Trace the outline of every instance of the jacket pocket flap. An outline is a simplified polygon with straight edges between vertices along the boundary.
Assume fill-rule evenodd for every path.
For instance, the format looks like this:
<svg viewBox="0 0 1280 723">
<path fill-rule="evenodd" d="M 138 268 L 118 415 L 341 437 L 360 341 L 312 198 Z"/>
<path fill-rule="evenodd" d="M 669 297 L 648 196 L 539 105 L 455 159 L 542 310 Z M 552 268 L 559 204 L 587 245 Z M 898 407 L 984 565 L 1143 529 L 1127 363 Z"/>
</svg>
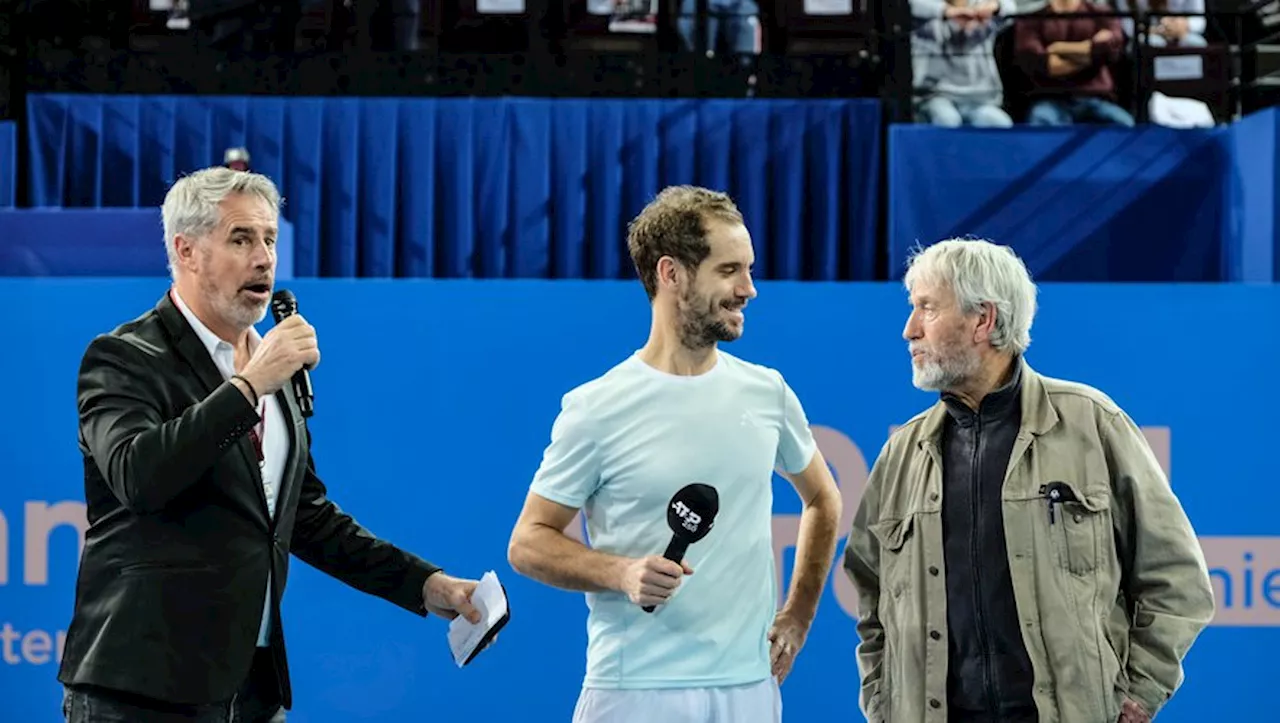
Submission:
<svg viewBox="0 0 1280 723">
<path fill-rule="evenodd" d="M 1069 482 L 1055 482 L 1047 487 L 1057 486 L 1064 489 L 1061 495 L 1061 504 L 1068 509 L 1082 510 L 1092 513 L 1098 513 L 1110 509 L 1111 496 L 1106 486 L 1092 485 L 1084 486 Z M 1040 495 L 1045 496 L 1046 486 L 1041 486 Z"/>
<path fill-rule="evenodd" d="M 879 541 L 882 548 L 897 552 L 904 546 L 905 542 L 911 531 L 913 524 L 913 515 L 900 519 L 885 519 L 869 525 L 869 529 Z"/>
<path fill-rule="evenodd" d="M 1074 502 L 1087 511 L 1093 513 L 1103 512 L 1110 508 L 1111 497 L 1108 490 L 1104 487 L 1092 486 L 1082 490 L 1071 485 L 1076 498 Z"/>
</svg>

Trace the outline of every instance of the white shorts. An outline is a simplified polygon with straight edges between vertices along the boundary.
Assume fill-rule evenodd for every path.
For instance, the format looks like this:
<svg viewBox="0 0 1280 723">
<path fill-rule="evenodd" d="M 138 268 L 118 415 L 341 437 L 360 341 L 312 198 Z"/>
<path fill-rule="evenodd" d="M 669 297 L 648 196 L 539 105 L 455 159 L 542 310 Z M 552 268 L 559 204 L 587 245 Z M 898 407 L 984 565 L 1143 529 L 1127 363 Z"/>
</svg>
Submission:
<svg viewBox="0 0 1280 723">
<path fill-rule="evenodd" d="M 583 688 L 574 711 L 573 723 L 729 723 L 782 723 L 782 705 L 780 692 L 775 678 L 771 677 L 763 681 L 740 686 L 707 688 L 624 690 Z"/>
</svg>

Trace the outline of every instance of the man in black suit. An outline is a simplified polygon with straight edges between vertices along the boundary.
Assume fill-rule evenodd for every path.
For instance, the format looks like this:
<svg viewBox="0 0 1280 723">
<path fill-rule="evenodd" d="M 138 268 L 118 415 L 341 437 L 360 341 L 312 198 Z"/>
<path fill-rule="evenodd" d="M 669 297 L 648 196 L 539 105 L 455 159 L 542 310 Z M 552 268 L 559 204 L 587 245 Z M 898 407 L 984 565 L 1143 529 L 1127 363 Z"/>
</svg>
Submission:
<svg viewBox="0 0 1280 723">
<path fill-rule="evenodd" d="M 214 167 L 178 180 L 165 199 L 162 218 L 174 285 L 152 310 L 91 342 L 81 362 L 78 402 L 89 523 L 59 679 L 65 685 L 64 714 L 69 723 L 189 721 L 280 722 L 292 701 L 279 608 L 291 554 L 337 579 L 419 615 L 480 619 L 469 598 L 477 582 L 448 576 L 436 566 L 373 536 L 330 501 L 311 461 L 309 432 L 289 382 L 297 370 L 320 362 L 315 330 L 299 315 L 290 316 L 260 337 L 252 326 L 264 318 L 272 294 L 279 199 L 274 183 L 260 175 Z"/>
</svg>

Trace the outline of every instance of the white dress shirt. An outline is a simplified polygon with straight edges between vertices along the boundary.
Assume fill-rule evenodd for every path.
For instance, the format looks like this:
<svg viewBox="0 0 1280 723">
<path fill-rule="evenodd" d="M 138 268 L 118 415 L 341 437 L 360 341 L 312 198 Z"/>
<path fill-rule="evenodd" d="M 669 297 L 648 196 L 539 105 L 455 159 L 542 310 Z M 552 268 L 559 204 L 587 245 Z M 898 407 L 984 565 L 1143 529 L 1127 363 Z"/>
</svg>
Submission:
<svg viewBox="0 0 1280 723">
<path fill-rule="evenodd" d="M 256 429 L 262 442 L 263 456 L 260 468 L 269 515 L 274 518 L 285 465 L 290 450 L 289 433 L 280 405 L 275 395 L 269 395 L 259 401 L 258 413 L 261 420 Z M 187 320 L 208 351 L 215 365 L 225 380 L 236 373 L 234 365 L 234 347 L 217 336 L 194 315 L 174 288 L 172 295 L 175 304 Z M 270 572 L 266 581 L 267 589 L 257 646 L 264 647 L 268 645 L 270 627 L 271 579 Z M 251 327 L 249 331 L 249 347 L 251 355 L 261 341 L 261 335 Z"/>
</svg>

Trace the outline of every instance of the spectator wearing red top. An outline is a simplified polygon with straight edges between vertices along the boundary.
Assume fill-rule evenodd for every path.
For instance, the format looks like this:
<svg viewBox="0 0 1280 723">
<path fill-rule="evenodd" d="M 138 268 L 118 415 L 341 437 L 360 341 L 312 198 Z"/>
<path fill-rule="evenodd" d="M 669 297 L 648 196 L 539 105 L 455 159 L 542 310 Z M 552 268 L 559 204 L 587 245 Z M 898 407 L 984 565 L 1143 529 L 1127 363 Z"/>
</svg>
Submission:
<svg viewBox="0 0 1280 723">
<path fill-rule="evenodd" d="M 1124 40 L 1123 30 L 1118 18 L 1104 14 L 1111 12 L 1107 7 L 1079 0 L 1051 0 L 1047 8 L 1019 17 L 1015 31 L 1016 59 L 1030 77 L 1032 104 L 1027 121 L 1030 125 L 1059 126 L 1077 123 L 1092 123 L 1134 126 L 1134 117 L 1115 103 L 1115 83 L 1109 66 L 1120 58 Z"/>
</svg>

